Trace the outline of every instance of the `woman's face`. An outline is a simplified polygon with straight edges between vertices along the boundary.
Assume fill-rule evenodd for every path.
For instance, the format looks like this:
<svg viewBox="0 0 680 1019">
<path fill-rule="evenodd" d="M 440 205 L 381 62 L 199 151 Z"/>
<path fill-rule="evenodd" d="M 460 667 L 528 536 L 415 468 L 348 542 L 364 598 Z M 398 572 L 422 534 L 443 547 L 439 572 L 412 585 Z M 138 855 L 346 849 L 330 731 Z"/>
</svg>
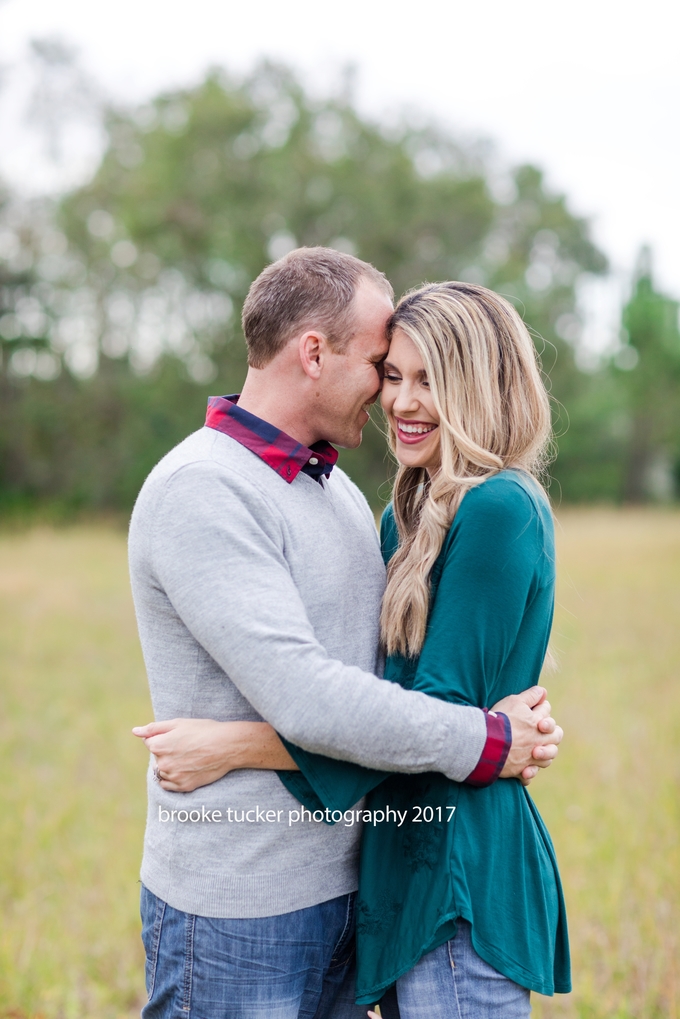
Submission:
<svg viewBox="0 0 680 1019">
<path fill-rule="evenodd" d="M 411 339 L 398 326 L 394 332 L 385 362 L 381 402 L 396 436 L 396 456 L 402 465 L 412 467 L 437 468 L 440 460 L 439 416 L 435 408 L 421 356 Z"/>
</svg>

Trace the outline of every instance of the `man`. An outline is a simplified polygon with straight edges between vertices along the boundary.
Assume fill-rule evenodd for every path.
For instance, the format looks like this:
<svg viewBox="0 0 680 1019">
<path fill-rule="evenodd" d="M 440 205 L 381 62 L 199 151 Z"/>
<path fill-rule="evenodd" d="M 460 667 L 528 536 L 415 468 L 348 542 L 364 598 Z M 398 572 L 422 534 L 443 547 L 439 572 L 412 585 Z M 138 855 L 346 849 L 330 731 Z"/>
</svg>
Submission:
<svg viewBox="0 0 680 1019">
<path fill-rule="evenodd" d="M 267 721 L 286 738 L 308 750 L 388 771 L 440 771 L 455 780 L 486 784 L 499 776 L 518 776 L 528 765 L 548 764 L 562 735 L 549 718 L 536 730 L 548 709 L 529 710 L 543 692 L 538 688 L 504 705 L 510 719 L 424 697 L 378 679 L 378 616 L 385 575 L 372 516 L 363 496 L 335 465 L 337 446 L 356 447 L 380 388 L 380 367 L 387 351 L 386 326 L 392 311 L 392 291 L 384 276 L 367 263 L 327 249 L 299 249 L 266 269 L 251 287 L 242 315 L 250 365 L 240 400 L 211 398 L 206 427 L 185 440 L 154 469 L 139 495 L 130 530 L 130 564 L 136 609 L 156 718 Z M 142 903 L 149 997 L 145 1019 L 192 1012 L 202 1018 L 359 1016 L 352 994 L 353 894 L 357 886 L 358 826 L 309 821 L 273 771 L 238 770 L 180 797 L 149 778 L 149 808 L 142 873 Z"/>
</svg>

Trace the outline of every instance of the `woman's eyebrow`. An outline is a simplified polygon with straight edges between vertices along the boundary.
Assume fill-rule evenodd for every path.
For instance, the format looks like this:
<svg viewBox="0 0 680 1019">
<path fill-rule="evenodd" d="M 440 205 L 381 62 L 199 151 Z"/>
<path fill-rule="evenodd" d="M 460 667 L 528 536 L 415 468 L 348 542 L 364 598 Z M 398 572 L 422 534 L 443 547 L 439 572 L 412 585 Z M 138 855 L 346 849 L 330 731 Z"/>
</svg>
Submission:
<svg viewBox="0 0 680 1019">
<path fill-rule="evenodd" d="M 384 370 L 388 368 L 399 373 L 399 369 L 393 364 L 386 360 L 383 363 Z"/>
</svg>

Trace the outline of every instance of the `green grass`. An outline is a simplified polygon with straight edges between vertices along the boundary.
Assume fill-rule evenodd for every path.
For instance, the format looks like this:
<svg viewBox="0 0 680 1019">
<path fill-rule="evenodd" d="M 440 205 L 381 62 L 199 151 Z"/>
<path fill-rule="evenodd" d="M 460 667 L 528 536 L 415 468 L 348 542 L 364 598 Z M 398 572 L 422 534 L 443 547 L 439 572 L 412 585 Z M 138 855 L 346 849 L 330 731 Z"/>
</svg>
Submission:
<svg viewBox="0 0 680 1019">
<path fill-rule="evenodd" d="M 0 1010 L 24 1016 L 115 1016 L 135 1012 L 144 995 L 143 960 L 138 931 L 138 871 L 145 812 L 144 795 L 145 753 L 130 734 L 130 726 L 151 715 L 127 579 L 124 536 L 112 529 L 79 528 L 8 534 L 0 539 L 0 667 L 2 699 L 0 718 L 0 902 Z"/>
<path fill-rule="evenodd" d="M 151 716 L 127 583 L 124 536 L 113 528 L 81 526 L 59 530 L 41 529 L 0 535 L 0 942 L 0 1015 L 104 1019 L 133 1014 L 143 999 L 143 960 L 139 938 L 137 878 L 144 822 L 145 753 L 129 733 L 130 726 Z M 576 987 L 571 996 L 533 1001 L 537 1017 L 676 1019 L 679 1013 L 680 850 L 680 514 L 671 511 L 562 511 L 559 530 L 560 586 L 553 643 L 561 660 L 560 672 L 549 679 L 551 702 L 568 735 L 558 763 L 531 788 L 554 838 L 566 888 Z"/>
</svg>

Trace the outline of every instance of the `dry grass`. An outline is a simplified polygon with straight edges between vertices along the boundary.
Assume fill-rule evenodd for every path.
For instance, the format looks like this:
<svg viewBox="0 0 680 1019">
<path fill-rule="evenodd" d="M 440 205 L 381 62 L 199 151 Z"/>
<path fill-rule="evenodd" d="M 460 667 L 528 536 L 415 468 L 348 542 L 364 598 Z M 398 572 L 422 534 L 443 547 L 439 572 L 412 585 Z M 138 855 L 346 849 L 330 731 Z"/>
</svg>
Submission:
<svg viewBox="0 0 680 1019">
<path fill-rule="evenodd" d="M 566 890 L 575 980 L 573 995 L 541 1001 L 535 1009 L 539 1016 L 675 1018 L 679 1015 L 680 897 L 680 683 L 680 514 L 651 511 L 573 511 L 560 514 L 558 613 L 552 639 L 562 660 L 561 672 L 550 680 L 550 693 L 556 716 L 569 734 L 558 765 L 535 786 L 534 795 L 554 837 Z"/>
<path fill-rule="evenodd" d="M 3 780 L 0 794 L 0 1015 L 101 1019 L 131 1015 L 143 997 L 142 955 L 138 937 L 137 878 L 144 819 L 144 754 L 128 732 L 132 724 L 150 716 L 129 595 L 123 535 L 107 528 L 80 527 L 0 536 L 0 764 Z M 549 680 L 555 713 L 569 733 L 558 764 L 535 784 L 533 792 L 554 836 L 568 895 L 576 990 L 568 998 L 536 999 L 534 1013 L 541 1017 L 677 1018 L 680 897 L 679 808 L 680 756 L 680 513 L 566 511 L 560 514 L 560 595 L 554 639 L 562 670 Z"/>
<path fill-rule="evenodd" d="M 42 530 L 4 536 L 0 541 L 0 669 L 2 697 L 0 720 L 0 772 L 4 778 L 0 792 L 0 1009 L 30 1016 L 115 1016 L 135 1011 L 143 995 L 143 961 L 138 932 L 138 869 L 145 810 L 144 789 L 145 755 L 129 732 L 131 725 L 149 716 L 149 704 L 129 592 L 123 536 L 112 529 L 82 528 L 58 531 Z"/>
</svg>

